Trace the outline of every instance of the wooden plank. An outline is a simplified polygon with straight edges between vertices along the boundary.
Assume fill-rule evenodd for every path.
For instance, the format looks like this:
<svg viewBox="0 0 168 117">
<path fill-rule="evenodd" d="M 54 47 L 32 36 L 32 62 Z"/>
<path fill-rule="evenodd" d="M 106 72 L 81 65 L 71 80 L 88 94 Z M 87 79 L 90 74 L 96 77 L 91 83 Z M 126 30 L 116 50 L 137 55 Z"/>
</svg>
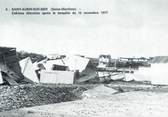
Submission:
<svg viewBox="0 0 168 117">
<path fill-rule="evenodd" d="M 13 79 L 8 77 L 4 77 L 4 78 L 10 85 L 15 86 L 19 86 L 19 84 Z"/>
<path fill-rule="evenodd" d="M 20 75 L 22 74 L 15 73 L 15 72 L 4 65 L 2 65 L 0 64 L 1 71 L 7 74 L 8 76 L 9 77 L 16 81 L 22 80 L 23 78 L 24 77 Z"/>
<path fill-rule="evenodd" d="M 22 81 L 27 83 L 36 84 L 36 83 L 31 80 L 30 79 L 25 77 Z"/>
</svg>

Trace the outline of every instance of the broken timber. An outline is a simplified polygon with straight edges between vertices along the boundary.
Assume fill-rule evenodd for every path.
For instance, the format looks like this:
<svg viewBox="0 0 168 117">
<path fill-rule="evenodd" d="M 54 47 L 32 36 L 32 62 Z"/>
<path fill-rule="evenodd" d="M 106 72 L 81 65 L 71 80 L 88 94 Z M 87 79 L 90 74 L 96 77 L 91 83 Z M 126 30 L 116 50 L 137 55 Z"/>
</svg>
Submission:
<svg viewBox="0 0 168 117">
<path fill-rule="evenodd" d="M 11 85 L 18 85 L 19 82 L 24 79 L 24 77 L 22 73 L 21 74 L 21 69 L 19 65 L 18 59 L 16 53 L 16 48 L 10 48 L 4 47 L 0 47 L 0 67 L 2 75 L 3 80 L 7 82 Z"/>
</svg>

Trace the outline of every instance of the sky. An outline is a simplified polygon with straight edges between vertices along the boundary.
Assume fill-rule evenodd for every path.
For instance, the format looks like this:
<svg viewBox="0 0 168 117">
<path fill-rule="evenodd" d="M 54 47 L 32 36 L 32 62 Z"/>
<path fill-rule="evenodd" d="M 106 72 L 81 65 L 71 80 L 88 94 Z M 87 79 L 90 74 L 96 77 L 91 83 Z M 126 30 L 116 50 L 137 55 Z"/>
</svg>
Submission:
<svg viewBox="0 0 168 117">
<path fill-rule="evenodd" d="M 0 0 L 0 46 L 11 47 L 16 47 L 18 51 L 22 50 L 30 52 L 33 52 L 45 54 L 50 54 L 54 53 L 59 54 L 79 54 L 88 56 L 93 57 L 97 57 L 101 54 L 109 54 L 113 57 L 118 57 L 122 56 L 131 57 L 168 55 L 168 48 L 167 44 L 168 36 L 168 1 L 166 0 L 79 0 L 19 0 Z M 68 8 L 74 8 L 81 9 L 81 11 L 101 11 L 103 10 L 108 11 L 108 14 L 100 15 L 77 15 L 75 16 L 69 15 L 59 16 L 61 15 L 47 16 L 32 16 L 34 15 L 26 16 L 15 16 L 10 14 L 10 11 L 5 11 L 5 8 L 27 8 L 25 7 L 31 8 L 36 7 L 59 8 L 63 7 Z"/>
</svg>

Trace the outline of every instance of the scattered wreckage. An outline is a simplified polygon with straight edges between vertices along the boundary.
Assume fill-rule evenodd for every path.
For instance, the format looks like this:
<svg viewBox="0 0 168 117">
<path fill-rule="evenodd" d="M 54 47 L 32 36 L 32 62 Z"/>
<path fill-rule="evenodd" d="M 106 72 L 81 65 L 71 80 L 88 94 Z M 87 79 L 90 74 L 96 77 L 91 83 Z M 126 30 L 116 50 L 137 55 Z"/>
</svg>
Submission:
<svg viewBox="0 0 168 117">
<path fill-rule="evenodd" d="M 16 48 L 10 48 L 4 47 L 0 47 L 0 81 L 1 85 L 3 83 L 7 83 L 11 85 L 18 85 L 18 83 L 25 82 L 33 82 L 27 78 L 22 74 L 21 69 L 21 68 L 18 61 L 19 61 L 16 54 Z"/>
<path fill-rule="evenodd" d="M 141 69 L 139 70 L 133 70 L 129 68 L 118 68 L 114 66 L 113 67 L 109 67 L 108 65 L 110 61 L 111 58 L 109 56 L 105 57 L 101 55 L 96 64 L 96 59 L 90 58 L 84 57 L 86 56 L 76 55 L 70 56 L 62 55 L 58 55 L 50 56 L 40 61 L 37 61 L 33 63 L 30 57 L 25 58 L 19 61 L 18 56 L 17 58 L 16 48 L 14 48 L 0 47 L 0 84 L 6 83 L 12 85 L 18 85 L 18 83 L 40 83 L 67 84 L 72 84 L 93 83 L 97 83 L 114 81 L 118 80 L 127 82 L 134 81 L 150 84 L 151 79 L 148 78 L 141 75 L 138 71 L 142 71 Z M 164 81 L 160 83 L 164 84 Z M 153 82 L 156 83 L 157 85 L 157 82 Z M 145 68 L 148 69 L 150 68 Z M 144 70 L 147 71 L 149 70 Z"/>
</svg>

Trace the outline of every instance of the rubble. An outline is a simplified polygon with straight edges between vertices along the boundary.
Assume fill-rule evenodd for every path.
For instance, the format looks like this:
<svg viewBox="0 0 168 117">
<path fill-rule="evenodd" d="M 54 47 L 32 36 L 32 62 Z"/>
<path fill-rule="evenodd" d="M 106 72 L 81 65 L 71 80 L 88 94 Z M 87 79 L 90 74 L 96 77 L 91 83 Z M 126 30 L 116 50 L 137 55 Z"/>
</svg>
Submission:
<svg viewBox="0 0 168 117">
<path fill-rule="evenodd" d="M 21 74 L 21 69 L 18 61 L 19 61 L 16 54 L 16 48 L 0 47 L 0 70 L 2 75 L 3 83 L 6 82 L 11 85 L 17 85 L 17 83 L 18 83 L 24 79 L 24 77 L 22 73 Z"/>
<path fill-rule="evenodd" d="M 56 103 L 61 102 L 76 100 L 76 99 L 80 99 L 80 95 L 83 94 L 81 93 L 87 89 L 83 87 L 63 85 L 56 86 L 40 85 L 36 85 L 28 84 L 28 85 L 10 86 L 1 86 L 0 89 L 0 112 L 2 111 L 6 111 L 19 108 L 26 107 L 36 106 L 40 105 Z"/>
</svg>

